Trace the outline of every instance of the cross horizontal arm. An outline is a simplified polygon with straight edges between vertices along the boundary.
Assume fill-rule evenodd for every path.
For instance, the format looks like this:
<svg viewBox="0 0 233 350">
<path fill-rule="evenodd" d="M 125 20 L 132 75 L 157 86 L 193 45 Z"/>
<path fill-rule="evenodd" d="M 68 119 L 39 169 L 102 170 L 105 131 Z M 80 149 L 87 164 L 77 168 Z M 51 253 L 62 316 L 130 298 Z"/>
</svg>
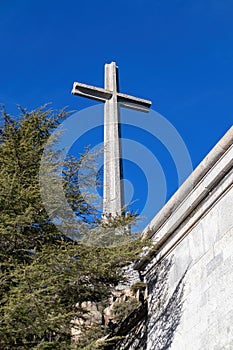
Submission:
<svg viewBox="0 0 233 350">
<path fill-rule="evenodd" d="M 128 95 L 120 93 L 117 94 L 118 98 L 118 101 L 122 107 L 133 109 L 139 111 L 145 112 L 149 112 L 149 110 L 151 106 L 151 101 L 143 99 Z"/>
<path fill-rule="evenodd" d="M 102 88 L 97 87 L 76 82 L 73 85 L 72 94 L 84 97 L 98 101 L 105 102 L 111 99 L 113 95 L 113 92 L 109 90 Z M 151 106 L 151 101 L 135 97 L 130 95 L 124 94 L 117 92 L 117 102 L 120 103 L 121 107 L 129 108 L 135 110 L 144 112 L 148 112 Z"/>
<path fill-rule="evenodd" d="M 104 102 L 112 97 L 112 92 L 108 90 L 101 88 L 96 87 L 89 85 L 84 84 L 76 82 L 73 85 L 72 94 L 88 98 L 99 101 Z"/>
</svg>

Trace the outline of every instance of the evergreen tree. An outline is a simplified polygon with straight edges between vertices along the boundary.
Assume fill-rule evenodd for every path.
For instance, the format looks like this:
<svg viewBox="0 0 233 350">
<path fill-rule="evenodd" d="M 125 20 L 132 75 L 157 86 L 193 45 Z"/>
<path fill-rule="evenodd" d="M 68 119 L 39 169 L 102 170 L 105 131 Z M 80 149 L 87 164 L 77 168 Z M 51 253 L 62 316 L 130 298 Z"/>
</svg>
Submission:
<svg viewBox="0 0 233 350">
<path fill-rule="evenodd" d="M 46 108 L 41 108 L 30 112 L 21 108 L 21 114 L 18 118 L 12 117 L 3 110 L 2 115 L 3 123 L 0 134 L 0 261 L 1 265 L 0 276 L 0 346 L 1 350 L 28 349 L 85 349 L 81 339 L 77 344 L 72 341 L 71 328 L 75 319 L 85 319 L 88 311 L 83 306 L 83 302 L 90 301 L 103 308 L 107 303 L 113 289 L 122 278 L 122 267 L 130 263 L 139 256 L 142 243 L 137 240 L 130 241 L 123 244 L 104 248 L 86 244 L 72 238 L 74 234 L 71 229 L 66 236 L 50 220 L 45 210 L 41 197 L 39 179 L 40 160 L 45 146 L 49 137 L 57 127 L 69 114 L 63 110 L 57 113 Z M 62 175 L 67 199 L 80 224 L 84 231 L 98 227 L 102 225 L 94 207 L 86 203 L 80 191 L 78 173 L 81 159 L 69 156 L 66 161 Z M 133 219 L 129 215 L 127 219 L 117 218 L 115 223 L 111 220 L 111 228 L 123 223 L 128 224 Z M 104 334 L 104 328 L 98 325 L 99 332 L 94 331 L 91 338 L 94 343 L 97 338 Z M 88 169 L 86 181 L 91 181 L 92 169 L 87 159 Z M 90 326 L 87 331 L 84 327 L 81 334 L 83 340 L 90 330 Z M 88 150 L 82 157 L 89 159 Z M 56 165 L 59 166 L 59 150 Z M 91 239 L 90 234 L 85 242 Z M 94 350 L 95 345 L 91 346 Z"/>
</svg>

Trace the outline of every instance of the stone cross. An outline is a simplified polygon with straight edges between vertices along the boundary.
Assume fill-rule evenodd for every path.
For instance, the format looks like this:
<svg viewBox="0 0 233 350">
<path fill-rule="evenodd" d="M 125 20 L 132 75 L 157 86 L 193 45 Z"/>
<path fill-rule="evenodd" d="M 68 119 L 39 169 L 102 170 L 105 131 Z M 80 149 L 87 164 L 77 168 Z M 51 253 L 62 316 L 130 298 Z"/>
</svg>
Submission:
<svg viewBox="0 0 233 350">
<path fill-rule="evenodd" d="M 121 215 L 124 204 L 124 198 L 123 179 L 122 167 L 121 156 L 122 158 L 120 127 L 120 114 L 119 107 L 124 107 L 137 110 L 139 111 L 148 112 L 151 105 L 150 101 L 123 94 L 119 92 L 118 81 L 118 68 L 115 62 L 105 65 L 105 83 L 104 88 L 101 88 L 75 82 L 73 85 L 72 94 L 103 102 L 105 103 L 104 120 L 104 180 L 103 203 L 103 214 L 110 214 L 113 216 L 120 214 Z"/>
</svg>

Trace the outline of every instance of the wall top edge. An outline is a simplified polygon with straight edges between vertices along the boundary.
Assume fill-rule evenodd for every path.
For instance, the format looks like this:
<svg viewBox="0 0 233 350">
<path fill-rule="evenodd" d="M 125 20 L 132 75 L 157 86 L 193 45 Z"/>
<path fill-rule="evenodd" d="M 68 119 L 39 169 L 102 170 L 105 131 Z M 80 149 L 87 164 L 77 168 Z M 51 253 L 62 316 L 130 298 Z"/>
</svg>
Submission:
<svg viewBox="0 0 233 350">
<path fill-rule="evenodd" d="M 156 238 L 156 234 L 158 230 L 168 222 L 171 215 L 186 201 L 192 191 L 193 192 L 200 185 L 204 178 L 206 178 L 211 171 L 212 168 L 219 163 L 220 159 L 224 157 L 228 152 L 233 144 L 233 125 L 227 132 L 207 155 L 171 198 L 159 212 L 151 221 L 142 232 L 143 239 L 152 239 Z M 150 258 L 147 254 L 135 265 L 135 269 L 139 269 L 141 265 L 147 264 L 145 261 L 149 262 Z M 224 170 L 219 169 L 217 175 L 219 180 L 225 176 Z M 230 162 L 228 159 L 229 166 L 232 166 L 232 160 L 230 157 Z M 187 207 L 187 217 L 190 213 L 188 211 L 190 207 Z M 199 203 L 202 199 L 200 195 Z"/>
</svg>

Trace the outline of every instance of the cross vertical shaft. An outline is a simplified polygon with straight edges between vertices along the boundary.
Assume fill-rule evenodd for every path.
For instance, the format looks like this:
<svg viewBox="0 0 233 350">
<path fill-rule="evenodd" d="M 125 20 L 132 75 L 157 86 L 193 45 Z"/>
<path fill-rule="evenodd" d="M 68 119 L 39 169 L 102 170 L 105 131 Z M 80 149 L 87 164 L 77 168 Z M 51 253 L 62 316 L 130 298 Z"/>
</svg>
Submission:
<svg viewBox="0 0 233 350">
<path fill-rule="evenodd" d="M 128 108 L 143 112 L 148 112 L 151 105 L 151 101 L 120 93 L 118 83 L 118 68 L 115 62 L 105 65 L 105 84 L 104 88 L 97 87 L 76 82 L 73 85 L 72 94 L 88 98 L 105 103 L 104 122 L 104 176 L 103 211 L 103 216 L 110 214 L 114 217 L 117 213 L 121 215 L 124 205 L 124 196 L 122 162 L 121 134 L 120 117 L 120 107 Z"/>
<path fill-rule="evenodd" d="M 122 156 L 120 128 L 120 110 L 119 110 L 117 94 L 118 90 L 118 69 L 114 61 L 110 64 L 105 64 L 105 89 L 112 91 L 112 97 L 105 102 L 104 125 L 104 183 L 103 206 L 103 213 L 107 214 L 111 213 L 114 217 L 117 213 L 121 215 L 121 211 L 124 205 L 124 196 L 121 160 Z"/>
</svg>

